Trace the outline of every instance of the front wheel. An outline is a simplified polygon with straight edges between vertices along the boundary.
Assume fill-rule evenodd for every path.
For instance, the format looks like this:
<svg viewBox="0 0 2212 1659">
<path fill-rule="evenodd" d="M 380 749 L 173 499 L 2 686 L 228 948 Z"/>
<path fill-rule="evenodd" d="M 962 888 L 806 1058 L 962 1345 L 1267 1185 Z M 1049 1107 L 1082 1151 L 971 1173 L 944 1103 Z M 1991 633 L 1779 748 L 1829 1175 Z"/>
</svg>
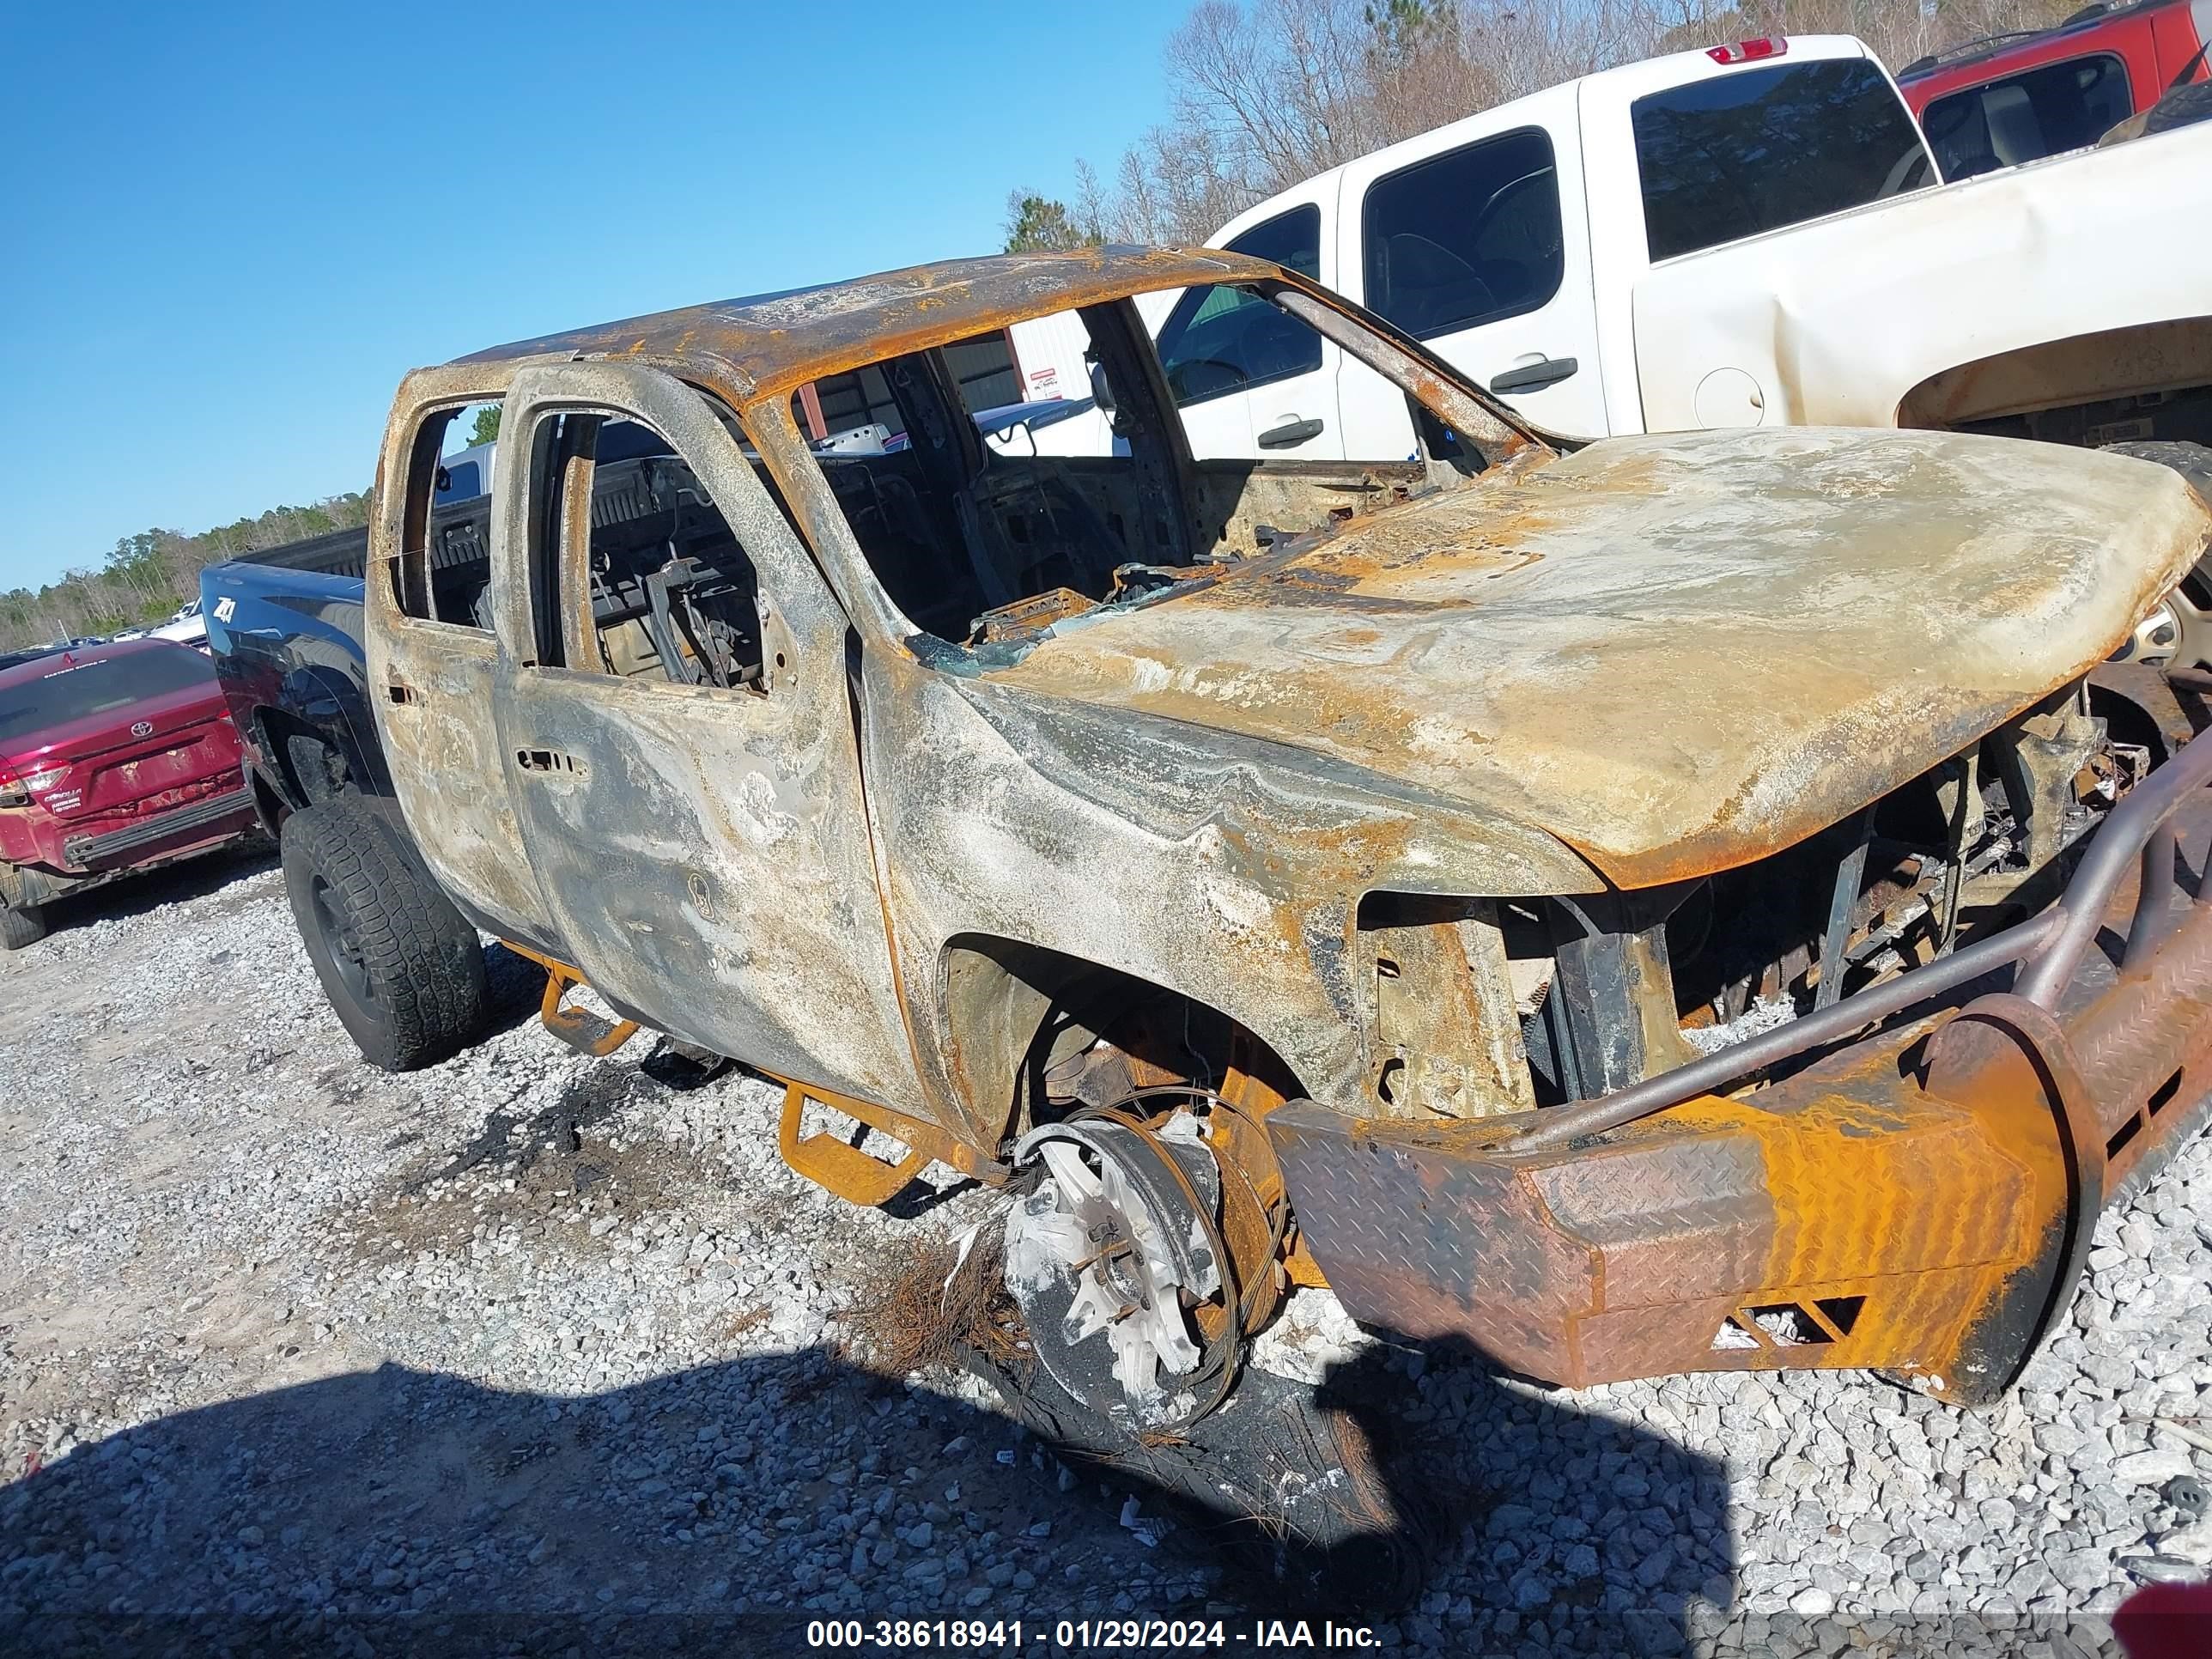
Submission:
<svg viewBox="0 0 2212 1659">
<path fill-rule="evenodd" d="M 485 1024 L 488 994 L 483 956 L 477 933 L 436 884 L 389 805 L 360 797 L 342 797 L 308 806 L 285 819 L 279 840 L 288 896 L 307 953 L 334 1010 L 368 1062 L 391 1073 L 415 1069 L 446 1058 L 472 1040 Z"/>
</svg>

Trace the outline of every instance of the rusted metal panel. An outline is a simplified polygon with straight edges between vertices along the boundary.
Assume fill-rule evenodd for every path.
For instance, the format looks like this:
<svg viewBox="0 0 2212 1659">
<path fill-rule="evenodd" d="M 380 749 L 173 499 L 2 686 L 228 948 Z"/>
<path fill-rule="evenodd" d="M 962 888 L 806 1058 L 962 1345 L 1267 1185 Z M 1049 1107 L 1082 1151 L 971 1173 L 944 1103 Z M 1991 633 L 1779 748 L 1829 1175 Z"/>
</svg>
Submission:
<svg viewBox="0 0 2212 1659">
<path fill-rule="evenodd" d="M 524 851 L 520 829 L 504 785 L 498 732 L 485 715 L 492 703 L 496 653 L 490 639 L 435 624 L 413 623 L 393 625 L 381 634 L 381 651 L 371 659 L 371 691 L 386 698 L 377 720 L 396 791 L 413 837 L 444 889 L 459 896 L 477 920 L 497 932 L 558 950 L 560 939 Z"/>
<path fill-rule="evenodd" d="M 1310 1248 L 1354 1317 L 1424 1337 L 1461 1336 L 1511 1369 L 1574 1386 L 1660 1373 L 1796 1364 L 1871 1366 L 1946 1376 L 1971 1317 L 2032 1256 L 2041 1217 L 2027 1212 L 2027 1184 L 2015 1158 L 1960 1108 L 1930 1097 L 1899 1096 L 1896 1040 L 1818 1067 L 1741 1102 L 1703 1101 L 1624 1132 L 1603 1147 L 1516 1153 L 1492 1136 L 1346 1120 L 1301 1104 L 1278 1110 L 1269 1122 Z M 1724 1345 L 1723 1322 L 1740 1310 L 1810 1303 L 1845 1295 L 1865 1298 L 1847 1338 L 1804 1346 Z"/>
<path fill-rule="evenodd" d="M 755 394 L 787 398 L 800 385 L 897 355 L 997 331 L 1011 323 L 1142 292 L 1232 281 L 1280 280 L 1285 273 L 1266 262 L 1208 250 L 1099 248 L 1075 252 L 944 261 L 844 283 L 707 304 L 556 334 L 493 349 L 459 360 L 471 365 L 555 355 L 624 357 L 641 362 L 718 366 L 723 388 L 748 399 Z"/>
<path fill-rule="evenodd" d="M 538 665 L 528 588 L 511 582 L 501 595 L 499 665 L 490 708 L 530 867 L 574 959 L 612 1007 L 697 1044 L 852 1096 L 888 1102 L 912 1100 L 918 1081 L 892 975 L 849 698 L 844 615 L 735 441 L 694 394 L 667 380 L 606 363 L 537 367 L 517 374 L 502 427 L 518 442 L 561 409 L 617 409 L 644 421 L 676 447 L 739 538 L 757 573 L 765 672 L 762 692 Z M 580 537 L 572 537 L 561 613 L 570 660 L 597 663 Z M 526 542 L 528 473 L 518 465 L 500 473 L 495 544 L 514 558 Z M 534 750 L 562 758 L 550 769 L 520 763 Z M 979 1133 L 955 1113 L 949 1122 L 965 1137 Z"/>
<path fill-rule="evenodd" d="M 966 935 L 1011 939 L 1180 989 L 1249 1025 L 1313 1089 L 1355 1098 L 1364 1063 L 1358 1039 L 1358 1003 L 1344 958 L 1351 926 L 1345 897 L 1299 889 L 1295 868 L 1254 867 L 1243 849 L 1290 828 L 1316 829 L 1333 807 L 1340 827 L 1359 823 L 1358 810 L 1310 791 L 1283 798 L 1257 765 L 1240 769 L 1235 753 L 1207 755 L 1202 732 L 1162 750 L 1133 743 L 1109 721 L 1054 721 L 1051 707 L 1012 706 L 975 685 L 886 655 L 866 664 L 866 744 L 884 845 L 919 855 L 890 858 L 888 890 L 905 982 L 916 992 L 916 1036 L 947 1090 L 957 1088 L 956 1058 L 944 1048 L 945 943 Z"/>
<path fill-rule="evenodd" d="M 1924 1019 L 1855 1044 L 1742 1098 L 1702 1097 L 1577 1142 L 1533 1141 L 1516 1131 L 1543 1114 L 1437 1127 L 1355 1118 L 1295 1102 L 1267 1120 L 1308 1246 L 1354 1316 L 1419 1336 L 1461 1336 L 1512 1368 L 1570 1385 L 1691 1370 L 1826 1366 L 1887 1368 L 1961 1403 L 1986 1400 L 2006 1386 L 2069 1298 L 2094 1219 L 2113 1191 L 2141 1178 L 2212 1115 L 2212 906 L 2166 887 L 2156 897 L 2172 912 L 2156 946 L 2108 981 L 2062 999 L 2057 1014 L 2011 994 L 1984 996 L 1949 1019 Z M 2212 828 L 2212 805 L 2200 797 L 2184 808 L 2179 839 L 2200 848 Z M 2138 894 L 2124 883 L 2103 915 L 2105 931 L 2127 936 Z M 1776 1340 L 1760 1320 L 1782 1321 L 1793 1340 Z"/>
<path fill-rule="evenodd" d="M 1502 892 L 1560 891 L 1596 885 L 1587 866 L 1562 848 L 1504 822 L 1287 748 L 1184 724 L 1130 720 L 1105 710 L 936 672 L 886 653 L 869 659 L 864 708 L 872 781 L 904 977 L 912 988 L 942 988 L 944 943 L 967 933 L 1014 939 L 1175 988 L 1229 1016 L 1267 1042 L 1316 1097 L 1354 1104 L 1363 1097 L 1368 994 L 1352 962 L 1352 911 L 1369 885 L 1415 892 L 1473 878 Z M 918 1044 L 931 1046 L 938 1001 L 915 1019 Z"/>
<path fill-rule="evenodd" d="M 2094 1103 L 2115 1182 L 2127 1182 L 2185 1135 L 2191 1110 L 2212 1091 L 2212 933 L 2199 923 L 2203 906 L 2184 898 L 2171 902 L 2179 913 L 2179 923 L 2147 961 L 2129 965 L 2111 987 L 2068 1019 L 2069 1037 L 2076 1062 L 2094 1088 Z M 2201 859 L 2209 814 L 2199 814 L 2191 829 Z"/>
<path fill-rule="evenodd" d="M 430 488 L 425 468 L 436 465 L 436 434 L 424 433 L 431 416 L 503 396 L 514 364 L 424 370 L 407 376 L 395 397 L 380 461 L 364 597 L 368 680 L 380 738 L 410 832 L 441 884 L 481 927 L 557 951 L 562 945 L 529 866 L 504 777 L 498 734 L 490 718 L 497 647 L 489 629 L 429 619 L 423 599 Z M 403 592 L 413 592 L 411 616 L 403 607 Z"/>
<path fill-rule="evenodd" d="M 569 964 L 509 939 L 507 947 L 538 963 L 546 971 L 546 984 L 541 995 L 540 1018 L 544 1028 L 580 1052 L 594 1058 L 605 1058 L 621 1049 L 641 1028 L 635 1020 L 610 1021 L 586 1009 L 565 1006 L 568 990 L 586 983 L 580 972 Z"/>
<path fill-rule="evenodd" d="M 1504 484 L 1431 496 L 1349 525 L 1317 547 L 1256 559 L 1173 604 L 1068 627 L 990 683 L 1306 749 L 1566 842 L 1621 887 L 1647 887 L 1754 860 L 1841 819 L 2088 669 L 2189 568 L 2208 544 L 2206 517 L 2179 477 L 2129 459 L 1980 437 L 1794 429 L 1620 440 L 1555 460 Z M 1472 871 L 1438 877 L 1464 892 L 1523 891 Z"/>
<path fill-rule="evenodd" d="M 1419 1118 L 1474 1116 L 1524 1109 L 1535 1104 L 1522 1040 L 1506 951 L 1493 902 L 1404 900 L 1395 895 L 1371 895 L 1359 915 L 1358 968 L 1370 987 L 1376 1068 L 1370 1088 L 1389 1115 Z"/>
<path fill-rule="evenodd" d="M 1010 1172 L 1006 1165 L 976 1154 L 972 1148 L 933 1126 L 885 1107 L 787 1081 L 778 1129 L 779 1150 L 788 1167 L 848 1201 L 866 1207 L 883 1204 L 898 1194 L 934 1158 L 969 1176 L 992 1182 L 1002 1182 Z M 828 1129 L 810 1135 L 802 1132 L 805 1106 L 811 1100 L 902 1141 L 906 1150 L 896 1164 L 883 1162 Z"/>
</svg>

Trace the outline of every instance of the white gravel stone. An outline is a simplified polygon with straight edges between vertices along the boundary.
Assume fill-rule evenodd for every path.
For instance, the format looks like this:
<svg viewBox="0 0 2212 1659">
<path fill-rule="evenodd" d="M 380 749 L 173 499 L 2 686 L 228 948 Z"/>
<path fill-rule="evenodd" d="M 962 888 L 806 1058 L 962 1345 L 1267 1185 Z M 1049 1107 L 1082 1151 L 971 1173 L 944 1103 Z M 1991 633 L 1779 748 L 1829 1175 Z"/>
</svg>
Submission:
<svg viewBox="0 0 2212 1659">
<path fill-rule="evenodd" d="M 2111 1468 L 2114 1480 L 2124 1485 L 2160 1486 L 2177 1477 L 2192 1474 L 2194 1465 L 2188 1451 L 2165 1447 L 2136 1451 L 2115 1459 Z"/>
<path fill-rule="evenodd" d="M 1050 1617 L 1247 1605 L 1180 1526 L 1146 1543 L 1115 1523 L 1128 1498 L 1164 1527 L 1165 1507 L 1019 1437 L 974 1380 L 933 1375 L 902 1389 L 827 1358 L 854 1291 L 925 1237 L 975 1220 L 992 1200 L 971 1188 L 903 1216 L 850 1208 L 789 1173 L 775 1153 L 775 1090 L 738 1073 L 685 1092 L 640 1078 L 632 1052 L 600 1063 L 567 1051 L 529 1019 L 527 979 L 508 982 L 514 1017 L 481 1046 L 424 1073 L 392 1078 L 366 1069 L 319 996 L 270 866 L 240 859 L 189 866 L 66 915 L 51 939 L 0 958 L 0 1112 L 12 1134 L 0 1171 L 0 1624 L 88 1607 L 313 1609 L 318 1628 L 489 1605 L 582 1620 L 696 1610 Z M 1570 1392 L 1500 1379 L 1464 1358 L 1395 1347 L 1358 1328 L 1327 1291 L 1298 1291 L 1254 1351 L 1258 1367 L 1308 1382 L 1370 1373 L 1405 1395 L 1389 1426 L 1450 1490 L 1476 1494 L 1415 1607 L 1383 1629 L 1408 1652 L 2106 1652 L 2093 1623 L 2136 1582 L 2203 1572 L 2212 1528 L 2166 1505 L 2165 1483 L 2212 1462 L 2154 1425 L 2212 1426 L 2212 1154 L 2201 1141 L 2100 1221 L 2078 1304 L 2002 1407 L 1970 1414 L 1849 1372 L 1712 1373 Z M 1991 1632 L 2023 1618 L 2045 1621 L 2017 1642 Z M 295 1645 L 357 1651 L 336 1634 Z"/>
</svg>

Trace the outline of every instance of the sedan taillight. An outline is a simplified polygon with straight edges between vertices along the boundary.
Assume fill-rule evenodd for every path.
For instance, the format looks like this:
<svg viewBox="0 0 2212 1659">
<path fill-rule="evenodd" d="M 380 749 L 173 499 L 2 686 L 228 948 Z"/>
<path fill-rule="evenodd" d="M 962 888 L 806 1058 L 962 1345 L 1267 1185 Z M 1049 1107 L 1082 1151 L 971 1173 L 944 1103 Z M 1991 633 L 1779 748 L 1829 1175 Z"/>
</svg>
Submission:
<svg viewBox="0 0 2212 1659">
<path fill-rule="evenodd" d="M 54 763 L 27 770 L 0 767 L 0 806 L 18 806 L 29 804 L 33 797 L 52 790 L 66 779 L 70 769 L 66 763 Z"/>
</svg>

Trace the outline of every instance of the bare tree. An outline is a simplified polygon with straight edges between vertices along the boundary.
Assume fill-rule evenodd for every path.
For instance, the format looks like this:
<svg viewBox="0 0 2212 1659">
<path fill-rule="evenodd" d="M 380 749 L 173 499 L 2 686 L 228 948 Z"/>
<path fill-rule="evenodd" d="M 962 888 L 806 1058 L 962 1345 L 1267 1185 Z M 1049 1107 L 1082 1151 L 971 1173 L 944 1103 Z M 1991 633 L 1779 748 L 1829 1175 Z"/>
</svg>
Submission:
<svg viewBox="0 0 2212 1659">
<path fill-rule="evenodd" d="M 1087 161 L 1079 159 L 1075 165 L 1076 189 L 1072 211 L 1076 226 L 1088 241 L 1095 245 L 1109 240 L 1107 232 L 1107 198 L 1096 171 Z"/>
</svg>

